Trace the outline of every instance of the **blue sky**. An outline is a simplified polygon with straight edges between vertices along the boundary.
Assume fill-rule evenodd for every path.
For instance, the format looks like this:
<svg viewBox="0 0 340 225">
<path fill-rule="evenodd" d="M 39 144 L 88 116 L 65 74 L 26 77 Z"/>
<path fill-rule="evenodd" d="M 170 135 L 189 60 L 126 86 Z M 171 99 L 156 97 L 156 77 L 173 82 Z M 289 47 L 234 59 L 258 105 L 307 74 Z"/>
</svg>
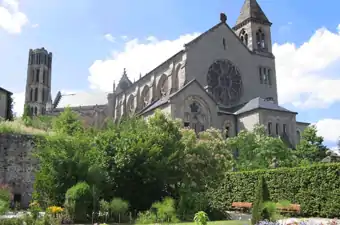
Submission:
<svg viewBox="0 0 340 225">
<path fill-rule="evenodd" d="M 59 90 L 70 91 L 88 91 L 91 87 L 105 91 L 111 90 L 113 80 L 119 79 L 125 66 L 131 79 L 139 77 L 139 73 L 145 73 L 174 53 L 186 42 L 219 22 L 219 12 L 225 12 L 230 26 L 234 25 L 244 0 L 212 0 L 208 1 L 152 0 L 102 0 L 98 1 L 90 0 L 51 0 L 47 1 L 37 0 L 0 0 L 0 38 L 1 86 L 15 93 L 17 105 L 15 110 L 20 111 L 22 107 L 23 92 L 25 87 L 28 52 L 30 48 L 44 47 L 53 53 L 53 93 Z M 340 89 L 340 36 L 338 28 L 340 21 L 338 14 L 340 0 L 324 0 L 322 4 L 313 4 L 308 0 L 257 0 L 272 23 L 273 50 L 276 57 L 276 67 L 279 85 L 279 100 L 285 107 L 299 112 L 298 120 L 317 123 L 320 134 L 324 136 L 328 145 L 333 146 L 340 133 Z"/>
</svg>

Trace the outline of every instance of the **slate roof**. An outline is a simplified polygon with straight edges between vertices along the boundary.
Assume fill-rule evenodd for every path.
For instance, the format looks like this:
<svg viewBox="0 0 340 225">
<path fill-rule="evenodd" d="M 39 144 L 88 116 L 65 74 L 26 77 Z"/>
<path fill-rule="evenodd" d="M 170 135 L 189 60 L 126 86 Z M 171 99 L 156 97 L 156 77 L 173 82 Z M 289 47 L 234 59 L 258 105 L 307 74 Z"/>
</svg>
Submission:
<svg viewBox="0 0 340 225">
<path fill-rule="evenodd" d="M 239 24 L 249 19 L 255 20 L 255 21 L 263 23 L 271 24 L 270 22 L 259 5 L 256 0 L 245 0 L 240 12 L 240 14 L 236 22 L 236 24 Z"/>
<path fill-rule="evenodd" d="M 263 109 L 277 111 L 292 113 L 297 114 L 297 113 L 286 109 L 270 101 L 266 101 L 265 99 L 258 97 L 251 100 L 242 107 L 236 111 L 235 112 L 236 115 L 251 111 L 258 109 Z"/>
<path fill-rule="evenodd" d="M 0 86 L 0 91 L 8 93 L 10 95 L 14 94 L 13 93 L 1 87 Z"/>
</svg>

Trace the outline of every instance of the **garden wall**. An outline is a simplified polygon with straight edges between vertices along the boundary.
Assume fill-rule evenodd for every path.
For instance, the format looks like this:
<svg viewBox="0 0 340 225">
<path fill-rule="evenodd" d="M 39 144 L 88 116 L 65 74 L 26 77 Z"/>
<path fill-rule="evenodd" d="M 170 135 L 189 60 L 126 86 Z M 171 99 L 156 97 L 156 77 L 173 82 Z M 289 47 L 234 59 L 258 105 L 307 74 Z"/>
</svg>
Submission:
<svg viewBox="0 0 340 225">
<path fill-rule="evenodd" d="M 292 203 L 301 204 L 302 216 L 336 217 L 340 217 L 340 163 L 335 164 L 323 164 L 309 167 L 297 168 L 291 168 L 245 172 L 240 172 L 228 173 L 226 177 L 217 187 L 211 188 L 208 194 L 213 207 L 222 210 L 230 210 L 232 202 L 253 202 L 255 197 L 254 192 L 259 175 L 263 175 L 267 184 L 269 191 L 271 201 L 289 200 Z"/>
<path fill-rule="evenodd" d="M 0 136 L 0 184 L 7 184 L 11 188 L 14 198 L 14 200 L 20 202 L 22 207 L 27 207 L 30 201 L 33 190 L 33 183 L 34 179 L 33 174 L 33 169 L 35 165 L 30 154 L 34 146 L 34 136 L 30 135 L 12 134 L 2 133 Z"/>
</svg>

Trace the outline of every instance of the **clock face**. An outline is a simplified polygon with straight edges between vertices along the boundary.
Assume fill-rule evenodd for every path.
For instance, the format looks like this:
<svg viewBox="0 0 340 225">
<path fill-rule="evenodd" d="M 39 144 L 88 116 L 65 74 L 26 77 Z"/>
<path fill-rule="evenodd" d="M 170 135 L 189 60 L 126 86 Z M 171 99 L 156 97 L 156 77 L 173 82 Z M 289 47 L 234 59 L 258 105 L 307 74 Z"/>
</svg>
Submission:
<svg viewBox="0 0 340 225">
<path fill-rule="evenodd" d="M 216 60 L 209 68 L 207 77 L 208 89 L 209 91 L 214 97 L 217 102 L 223 105 L 230 106 L 237 103 L 239 101 L 242 94 L 242 80 L 241 75 L 237 67 L 227 60 Z"/>
</svg>

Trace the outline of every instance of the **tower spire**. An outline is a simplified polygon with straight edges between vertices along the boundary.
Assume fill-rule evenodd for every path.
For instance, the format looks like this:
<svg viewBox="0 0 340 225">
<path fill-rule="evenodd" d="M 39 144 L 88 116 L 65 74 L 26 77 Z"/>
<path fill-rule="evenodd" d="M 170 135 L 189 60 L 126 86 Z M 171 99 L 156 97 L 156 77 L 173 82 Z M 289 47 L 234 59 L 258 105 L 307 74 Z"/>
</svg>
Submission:
<svg viewBox="0 0 340 225">
<path fill-rule="evenodd" d="M 271 25 L 271 23 L 268 19 L 258 3 L 257 2 L 256 0 L 245 0 L 240 13 L 239 17 L 237 18 L 236 25 L 238 25 L 249 20 L 250 21 L 258 22 L 263 24 L 270 25 Z"/>
</svg>

